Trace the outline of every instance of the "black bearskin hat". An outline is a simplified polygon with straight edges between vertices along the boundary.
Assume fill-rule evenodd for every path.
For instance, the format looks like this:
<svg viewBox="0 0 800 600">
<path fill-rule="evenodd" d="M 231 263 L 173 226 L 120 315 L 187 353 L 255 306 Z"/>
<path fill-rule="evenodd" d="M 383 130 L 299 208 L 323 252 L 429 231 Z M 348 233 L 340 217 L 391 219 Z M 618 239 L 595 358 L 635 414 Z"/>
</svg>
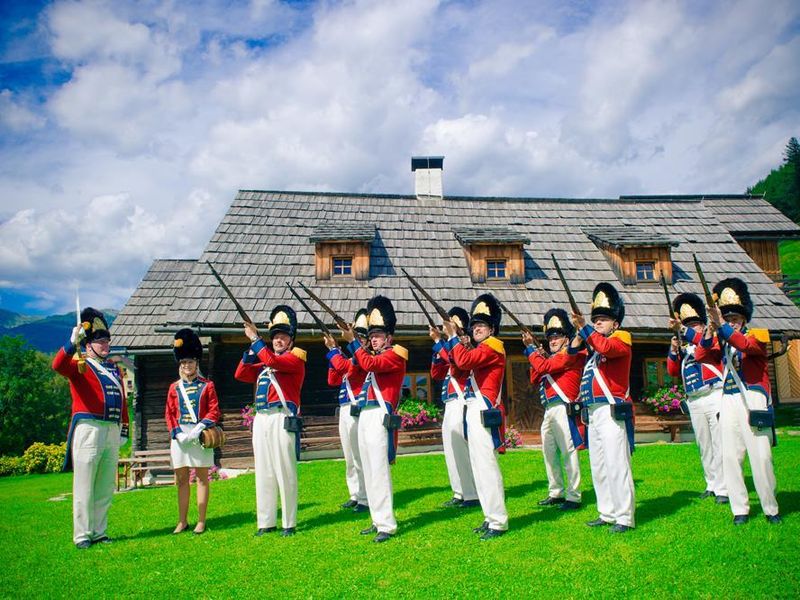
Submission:
<svg viewBox="0 0 800 600">
<path fill-rule="evenodd" d="M 368 316 L 368 334 L 378 331 L 382 331 L 390 335 L 394 333 L 396 325 L 396 315 L 391 301 L 386 297 L 381 295 L 377 295 L 370 300 L 366 308 Z"/>
<path fill-rule="evenodd" d="M 110 334 L 107 322 L 102 312 L 90 307 L 86 307 L 80 312 L 81 323 L 85 333 L 85 343 L 91 342 L 100 339 L 110 339 Z"/>
<path fill-rule="evenodd" d="M 729 314 L 738 314 L 744 316 L 746 322 L 751 320 L 753 311 L 753 304 L 746 283 L 738 278 L 729 278 L 721 281 L 714 286 L 713 293 L 717 298 L 717 304 L 721 311 L 723 317 Z"/>
<path fill-rule="evenodd" d="M 553 308 L 545 313 L 544 320 L 544 326 L 545 337 L 549 337 L 553 335 L 562 335 L 571 338 L 574 334 L 574 327 L 568 315 L 565 310 L 558 308 Z"/>
<path fill-rule="evenodd" d="M 451 321 L 458 327 L 459 327 L 466 332 L 468 328 L 468 325 L 470 320 L 469 313 L 465 309 L 455 306 L 448 310 L 448 314 L 451 318 Z"/>
<path fill-rule="evenodd" d="M 693 322 L 698 322 L 707 323 L 707 318 L 706 309 L 702 300 L 697 294 L 691 293 L 681 293 L 673 299 L 673 312 L 677 314 L 680 321 L 683 325 L 687 325 Z"/>
<path fill-rule="evenodd" d="M 297 319 L 296 312 L 290 306 L 284 305 L 277 305 L 270 314 L 270 321 L 268 324 L 270 338 L 274 337 L 275 333 L 281 332 L 287 334 L 294 340 L 297 329 Z"/>
<path fill-rule="evenodd" d="M 357 334 L 362 336 L 366 336 L 368 331 L 368 314 L 366 309 L 364 308 L 358 310 L 355 316 L 354 323 L 354 330 Z"/>
<path fill-rule="evenodd" d="M 614 286 L 605 282 L 600 282 L 595 288 L 592 295 L 591 316 L 591 320 L 598 316 L 606 316 L 611 318 L 616 321 L 621 325 L 624 318 L 625 312 L 624 302 Z"/>
<path fill-rule="evenodd" d="M 481 322 L 487 324 L 494 329 L 493 335 L 499 335 L 502 315 L 502 311 L 496 299 L 490 292 L 477 297 L 473 303 L 470 311 L 471 317 L 469 323 L 470 330 L 475 323 Z"/>
<path fill-rule="evenodd" d="M 194 359 L 199 362 L 202 358 L 203 348 L 200 339 L 192 329 L 186 328 L 177 331 L 174 337 L 173 352 L 177 363 L 184 359 Z"/>
</svg>

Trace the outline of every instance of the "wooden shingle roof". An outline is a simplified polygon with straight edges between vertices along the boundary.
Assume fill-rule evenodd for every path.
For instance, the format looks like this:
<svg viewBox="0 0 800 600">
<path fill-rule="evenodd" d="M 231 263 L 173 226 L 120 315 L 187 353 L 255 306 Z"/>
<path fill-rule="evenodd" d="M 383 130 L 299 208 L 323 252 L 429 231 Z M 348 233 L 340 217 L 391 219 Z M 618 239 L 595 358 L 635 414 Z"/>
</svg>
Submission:
<svg viewBox="0 0 800 600">
<path fill-rule="evenodd" d="M 156 334 L 153 329 L 165 322 L 167 313 L 177 293 L 182 287 L 186 278 L 195 264 L 196 260 L 175 260 L 159 259 L 154 261 L 137 288 L 115 320 L 111 328 L 113 346 L 142 349 L 160 349 L 172 347 L 173 335 L 167 334 Z"/>
<path fill-rule="evenodd" d="M 375 237 L 376 227 L 374 223 L 352 222 L 347 223 L 335 222 L 318 223 L 313 229 L 309 238 L 309 242 L 313 243 L 331 241 L 354 241 L 371 242 Z"/>
<path fill-rule="evenodd" d="M 394 300 L 399 329 L 424 329 L 428 325 L 414 302 L 400 268 L 405 268 L 448 308 L 456 304 L 468 308 L 477 294 L 491 290 L 524 321 L 538 326 L 546 309 L 568 304 L 549 255 L 554 251 L 579 303 L 588 307 L 595 283 L 609 280 L 620 289 L 628 310 L 624 325 L 627 329 L 664 329 L 667 320 L 662 290 L 652 285 L 622 286 L 599 248 L 581 231 L 581 227 L 626 225 L 657 233 L 680 244 L 672 250 L 674 278 L 673 292 L 701 292 L 691 257 L 696 252 L 711 283 L 734 274 L 747 280 L 756 303 L 754 326 L 775 329 L 800 329 L 800 312 L 748 256 L 727 230 L 727 220 L 717 212 L 718 203 L 695 198 L 554 199 L 520 198 L 431 197 L 266 191 L 240 191 L 199 259 L 212 261 L 247 312 L 259 323 L 268 320 L 270 310 L 278 303 L 296 304 L 285 286 L 285 281 L 301 280 L 344 317 L 349 319 L 375 294 L 382 293 Z M 530 240 L 524 244 L 525 283 L 500 282 L 472 284 L 464 252 L 452 231 L 469 228 L 488 219 L 496 226 Z M 314 244 L 309 241 L 319 223 L 362 222 L 378 224 L 371 247 L 369 280 L 360 281 L 343 279 L 316 282 Z M 169 324 L 203 323 L 207 326 L 230 326 L 240 323 L 235 309 L 200 261 L 192 267 L 164 319 Z M 755 213 L 770 206 L 760 197 L 741 200 Z M 296 305 L 300 327 L 313 327 L 312 318 Z"/>
<path fill-rule="evenodd" d="M 583 227 L 580 229 L 589 239 L 598 244 L 619 248 L 632 247 L 652 247 L 675 246 L 679 245 L 679 241 L 667 237 L 653 230 L 638 226 L 629 225 L 597 226 L 592 225 Z"/>
<path fill-rule="evenodd" d="M 453 233 L 458 241 L 463 245 L 478 244 L 502 244 L 506 243 L 525 244 L 531 241 L 529 237 L 519 232 L 509 228 L 503 227 L 461 227 L 453 229 Z"/>
</svg>

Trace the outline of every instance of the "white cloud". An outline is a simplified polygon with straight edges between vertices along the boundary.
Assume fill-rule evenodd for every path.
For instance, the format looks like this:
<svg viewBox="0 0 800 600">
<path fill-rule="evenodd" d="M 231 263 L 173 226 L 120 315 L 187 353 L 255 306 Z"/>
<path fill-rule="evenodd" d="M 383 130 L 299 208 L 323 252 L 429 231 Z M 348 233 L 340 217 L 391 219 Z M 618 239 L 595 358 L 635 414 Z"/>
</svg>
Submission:
<svg viewBox="0 0 800 600">
<path fill-rule="evenodd" d="M 22 132 L 32 129 L 39 129 L 45 125 L 45 119 L 41 115 L 37 114 L 17 100 L 11 90 L 5 89 L 0 92 L 0 123 L 15 132 Z"/>
</svg>

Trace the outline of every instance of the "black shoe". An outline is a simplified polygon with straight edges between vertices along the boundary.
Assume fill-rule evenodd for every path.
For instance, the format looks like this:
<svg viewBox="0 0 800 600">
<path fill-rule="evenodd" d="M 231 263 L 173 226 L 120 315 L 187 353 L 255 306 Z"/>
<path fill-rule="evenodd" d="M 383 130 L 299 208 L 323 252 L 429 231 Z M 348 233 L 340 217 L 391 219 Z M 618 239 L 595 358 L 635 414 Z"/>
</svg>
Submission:
<svg viewBox="0 0 800 600">
<path fill-rule="evenodd" d="M 460 506 L 463 502 L 464 501 L 460 498 L 454 496 L 449 500 L 443 503 L 442 506 L 443 507 L 447 508 L 456 507 Z"/>
<path fill-rule="evenodd" d="M 353 507 L 352 512 L 356 513 L 360 513 L 368 511 L 369 509 L 368 505 L 358 503 Z"/>
<path fill-rule="evenodd" d="M 729 504 L 729 500 L 728 496 L 727 496 L 719 495 L 721 496 L 716 496 L 715 502 L 718 504 Z"/>
<path fill-rule="evenodd" d="M 392 534 L 385 532 L 378 532 L 378 533 L 373 540 L 374 543 L 382 543 L 389 540 L 392 536 Z"/>
<path fill-rule="evenodd" d="M 487 529 L 480 537 L 480 541 L 486 541 L 501 537 L 503 535 L 507 532 L 506 531 L 500 530 L 491 529 Z"/>
<path fill-rule="evenodd" d="M 473 533 L 477 533 L 482 534 L 488 531 L 489 527 L 488 525 L 488 521 L 484 521 L 479 527 L 473 528 Z"/>
<path fill-rule="evenodd" d="M 461 508 L 469 508 L 478 507 L 480 506 L 480 502 L 477 498 L 473 500 L 464 500 L 456 507 Z"/>
<path fill-rule="evenodd" d="M 710 490 L 705 490 L 698 498 L 702 500 L 705 499 L 709 497 L 715 496 L 714 492 Z"/>
<path fill-rule="evenodd" d="M 547 506 L 559 504 L 563 504 L 565 502 L 565 498 L 561 497 L 553 498 L 552 496 L 537 502 L 537 505 L 542 506 Z"/>
<path fill-rule="evenodd" d="M 293 526 L 289 528 L 283 528 L 280 535 L 283 537 L 290 537 L 296 534 L 296 530 Z"/>
<path fill-rule="evenodd" d="M 614 524 L 609 530 L 610 533 L 614 534 L 618 534 L 627 532 L 629 530 L 633 528 L 631 527 L 626 525 L 618 524 Z"/>
<path fill-rule="evenodd" d="M 567 500 L 560 505 L 560 510 L 577 510 L 581 508 L 581 503 Z"/>
<path fill-rule="evenodd" d="M 339 506 L 343 509 L 351 509 L 355 507 L 358 503 L 355 499 L 351 499 Z"/>
<path fill-rule="evenodd" d="M 782 519 L 779 514 L 775 514 L 773 515 L 765 515 L 766 519 L 770 524 L 774 525 L 778 525 L 782 523 Z"/>
<path fill-rule="evenodd" d="M 733 524 L 737 526 L 746 524 L 749 520 L 749 515 L 735 515 L 733 519 Z"/>
<path fill-rule="evenodd" d="M 92 546 L 92 542 L 89 540 L 84 540 L 75 544 L 76 548 L 81 550 L 90 548 Z"/>
<path fill-rule="evenodd" d="M 105 535 L 104 535 L 100 537 L 93 540 L 92 539 L 92 544 L 109 544 L 113 543 L 113 539 Z"/>
<path fill-rule="evenodd" d="M 361 530 L 359 535 L 369 535 L 375 533 L 377 533 L 377 529 L 375 525 L 374 524 L 369 527 L 369 528 Z"/>
<path fill-rule="evenodd" d="M 277 527 L 273 526 L 274 527 L 263 528 L 259 528 L 255 534 L 253 534 L 257 537 L 260 537 L 268 533 L 269 533 L 273 532 L 277 530 Z"/>
<path fill-rule="evenodd" d="M 587 522 L 586 525 L 590 527 L 596 527 L 609 526 L 613 524 L 608 522 L 607 522 L 600 518 Z"/>
</svg>

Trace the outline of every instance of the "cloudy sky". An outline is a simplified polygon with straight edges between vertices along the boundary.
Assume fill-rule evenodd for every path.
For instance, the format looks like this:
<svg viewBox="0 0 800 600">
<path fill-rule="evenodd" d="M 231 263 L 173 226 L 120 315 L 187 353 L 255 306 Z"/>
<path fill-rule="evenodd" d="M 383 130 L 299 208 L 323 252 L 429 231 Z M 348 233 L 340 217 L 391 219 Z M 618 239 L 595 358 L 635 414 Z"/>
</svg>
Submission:
<svg viewBox="0 0 800 600">
<path fill-rule="evenodd" d="M 212 2 L 92 0 L 47 2 L 3 0 L 0 11 L 0 308 L 30 314 L 66 312 L 73 306 L 74 286 L 79 281 L 84 303 L 120 309 L 154 258 L 197 257 L 238 189 L 269 189 L 412 193 L 411 155 L 445 155 L 445 194 L 612 197 L 624 194 L 742 193 L 780 163 L 787 140 L 800 134 L 800 4 L 796 0 L 706 1 L 417 0 L 298 2 L 267 0 Z"/>
</svg>

